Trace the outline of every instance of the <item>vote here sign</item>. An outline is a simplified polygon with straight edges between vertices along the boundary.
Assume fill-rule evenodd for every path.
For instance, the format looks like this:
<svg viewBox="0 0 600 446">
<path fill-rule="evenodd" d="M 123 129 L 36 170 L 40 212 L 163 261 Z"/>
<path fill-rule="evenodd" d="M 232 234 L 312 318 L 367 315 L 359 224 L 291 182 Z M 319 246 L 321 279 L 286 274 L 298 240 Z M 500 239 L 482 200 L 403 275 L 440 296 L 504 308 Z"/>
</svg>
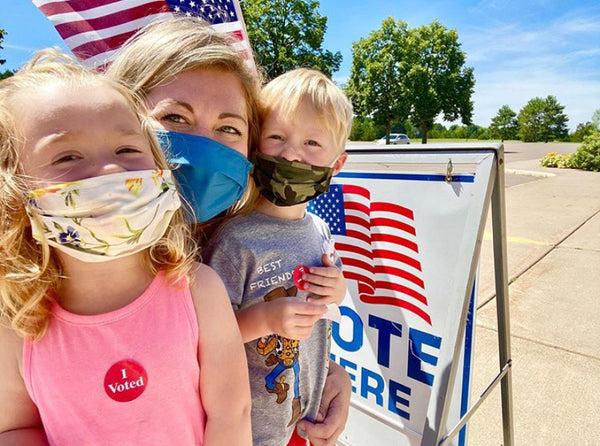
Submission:
<svg viewBox="0 0 600 446">
<path fill-rule="evenodd" d="M 308 209 L 327 221 L 335 240 L 335 246 L 342 260 L 349 294 L 341 306 L 341 322 L 333 323 L 331 358 L 345 368 L 352 380 L 352 405 L 346 429 L 340 438 L 340 443 L 350 445 L 420 445 L 425 432 L 435 428 L 435 421 L 445 401 L 451 367 L 458 367 L 452 390 L 447 427 L 452 427 L 468 407 L 471 355 L 472 351 L 475 261 L 478 254 L 491 188 L 494 156 L 492 152 L 433 151 L 384 154 L 351 154 L 347 166 L 333 181 L 329 192 L 312 201 Z M 464 429 L 452 444 L 466 444 Z"/>
</svg>

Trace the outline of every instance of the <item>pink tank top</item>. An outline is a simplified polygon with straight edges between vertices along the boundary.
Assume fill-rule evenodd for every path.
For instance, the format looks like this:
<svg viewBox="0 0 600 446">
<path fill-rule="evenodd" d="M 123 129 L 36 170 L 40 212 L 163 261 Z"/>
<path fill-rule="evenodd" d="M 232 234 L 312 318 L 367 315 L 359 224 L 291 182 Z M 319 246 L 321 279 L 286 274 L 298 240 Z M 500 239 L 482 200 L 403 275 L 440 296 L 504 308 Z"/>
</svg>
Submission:
<svg viewBox="0 0 600 446">
<path fill-rule="evenodd" d="M 28 392 L 39 410 L 50 445 L 203 445 L 205 417 L 199 394 L 198 334 L 197 320 L 189 288 L 176 288 L 166 285 L 163 273 L 159 273 L 144 293 L 131 304 L 110 313 L 88 316 L 69 313 L 58 305 L 54 306 L 48 331 L 42 339 L 36 343 L 24 342 L 23 375 Z"/>
</svg>

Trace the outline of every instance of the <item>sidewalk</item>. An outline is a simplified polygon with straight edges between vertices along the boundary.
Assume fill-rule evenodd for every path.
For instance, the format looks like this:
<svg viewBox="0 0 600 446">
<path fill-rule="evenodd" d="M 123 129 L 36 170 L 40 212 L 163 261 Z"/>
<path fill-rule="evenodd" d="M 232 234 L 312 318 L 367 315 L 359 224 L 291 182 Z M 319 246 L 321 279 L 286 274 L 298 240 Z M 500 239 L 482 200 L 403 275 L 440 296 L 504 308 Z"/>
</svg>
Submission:
<svg viewBox="0 0 600 446">
<path fill-rule="evenodd" d="M 600 173 L 542 168 L 537 161 L 518 161 L 505 165 L 508 172 L 532 171 L 555 174 L 549 177 L 537 176 L 532 180 L 506 189 L 507 236 L 511 332 L 515 445 L 600 445 L 600 292 Z M 491 236 L 491 214 L 488 219 L 480 260 L 480 281 L 471 402 L 475 402 L 499 370 L 496 322 L 496 305 L 493 272 L 493 254 Z M 469 422 L 469 446 L 499 445 L 503 444 L 500 393 L 499 385 Z"/>
</svg>

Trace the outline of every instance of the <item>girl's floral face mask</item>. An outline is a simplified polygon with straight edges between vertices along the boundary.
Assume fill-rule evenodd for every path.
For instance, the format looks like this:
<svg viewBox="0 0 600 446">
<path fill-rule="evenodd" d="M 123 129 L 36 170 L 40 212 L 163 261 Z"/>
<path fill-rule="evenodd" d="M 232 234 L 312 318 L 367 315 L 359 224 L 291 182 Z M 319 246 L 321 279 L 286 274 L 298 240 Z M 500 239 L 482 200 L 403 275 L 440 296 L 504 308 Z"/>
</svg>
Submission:
<svg viewBox="0 0 600 446">
<path fill-rule="evenodd" d="M 181 205 L 170 171 L 154 170 L 144 170 L 116 173 L 47 187 L 29 192 L 27 210 L 31 223 L 33 238 L 39 241 L 45 239 L 49 245 L 84 262 L 99 262 L 127 256 L 141 251 L 153 245 L 163 236 L 174 213 Z"/>
</svg>

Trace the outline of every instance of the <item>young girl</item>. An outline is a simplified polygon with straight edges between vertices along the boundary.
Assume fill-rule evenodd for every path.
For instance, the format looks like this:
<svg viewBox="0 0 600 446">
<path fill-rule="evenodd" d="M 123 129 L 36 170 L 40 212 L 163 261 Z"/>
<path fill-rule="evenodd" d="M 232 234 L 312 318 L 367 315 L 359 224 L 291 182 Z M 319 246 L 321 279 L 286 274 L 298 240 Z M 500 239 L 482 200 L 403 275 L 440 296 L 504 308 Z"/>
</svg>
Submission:
<svg viewBox="0 0 600 446">
<path fill-rule="evenodd" d="M 87 72 L 51 50 L 36 56 L 26 67 L 0 85 L 0 313 L 4 327 L 0 327 L 0 444 L 52 444 L 169 444 L 250 445 L 250 429 L 248 375 L 240 334 L 222 282 L 210 268 L 193 263 L 194 253 L 174 182 L 152 132 L 136 109 L 131 93 L 115 83 Z"/>
</svg>

